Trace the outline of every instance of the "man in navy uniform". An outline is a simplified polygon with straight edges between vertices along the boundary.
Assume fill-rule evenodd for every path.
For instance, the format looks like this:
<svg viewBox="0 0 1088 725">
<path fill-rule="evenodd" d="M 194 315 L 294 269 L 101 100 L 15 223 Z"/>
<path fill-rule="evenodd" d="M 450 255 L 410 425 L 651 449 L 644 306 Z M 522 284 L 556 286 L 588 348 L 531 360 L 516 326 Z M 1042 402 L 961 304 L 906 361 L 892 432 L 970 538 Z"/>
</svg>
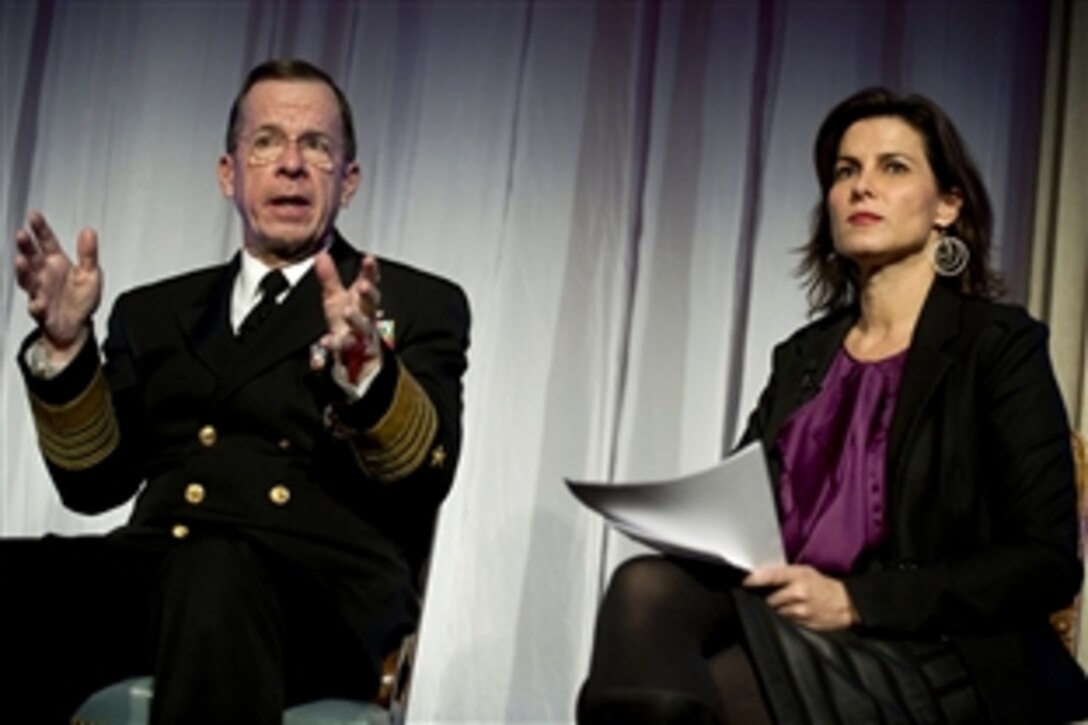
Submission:
<svg viewBox="0 0 1088 725">
<path fill-rule="evenodd" d="M 300 60 L 261 63 L 250 72 L 232 107 L 218 177 L 222 191 L 238 207 L 245 247 L 229 262 L 123 293 L 111 313 L 101 356 L 91 321 L 103 289 L 94 230 L 80 232 L 74 261 L 66 255 L 42 214 L 33 211 L 16 237 L 15 274 L 37 326 L 18 352 L 45 461 L 66 507 L 95 514 L 137 497 L 129 523 L 105 536 L 0 541 L 6 657 L 22 674 L 8 680 L 5 710 L 29 708 L 26 721 L 62 721 L 91 690 L 128 675 L 154 673 L 153 722 L 278 724 L 286 705 L 319 697 L 371 698 L 377 688 L 381 659 L 417 624 L 422 567 L 428 555 L 436 512 L 451 483 L 460 443 L 461 379 L 466 367 L 469 315 L 464 293 L 447 280 L 356 252 L 335 230 L 336 211 L 350 200 L 361 180 L 350 108 L 341 91 L 325 72 Z"/>
</svg>

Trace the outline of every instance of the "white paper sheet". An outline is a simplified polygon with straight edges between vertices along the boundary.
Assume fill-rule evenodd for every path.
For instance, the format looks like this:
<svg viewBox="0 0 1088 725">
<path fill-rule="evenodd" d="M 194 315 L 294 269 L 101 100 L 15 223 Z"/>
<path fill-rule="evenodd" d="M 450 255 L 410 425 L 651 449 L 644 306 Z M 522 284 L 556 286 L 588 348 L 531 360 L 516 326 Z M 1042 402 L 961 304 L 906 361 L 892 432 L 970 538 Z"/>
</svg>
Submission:
<svg viewBox="0 0 1088 725">
<path fill-rule="evenodd" d="M 618 530 L 636 540 L 667 553 L 727 563 L 746 571 L 759 566 L 786 563 L 764 455 L 759 444 L 752 444 L 707 470 L 673 479 L 622 483 L 600 483 L 565 480 L 571 492 L 584 504 L 601 514 Z"/>
</svg>

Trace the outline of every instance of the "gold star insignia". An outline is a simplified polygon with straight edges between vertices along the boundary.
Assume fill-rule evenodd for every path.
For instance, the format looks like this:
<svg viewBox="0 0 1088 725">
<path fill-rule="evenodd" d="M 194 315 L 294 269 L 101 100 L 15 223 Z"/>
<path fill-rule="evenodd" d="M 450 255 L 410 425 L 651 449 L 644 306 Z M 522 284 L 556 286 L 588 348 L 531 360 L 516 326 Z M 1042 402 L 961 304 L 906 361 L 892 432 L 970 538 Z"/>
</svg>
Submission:
<svg viewBox="0 0 1088 725">
<path fill-rule="evenodd" d="M 430 462 L 430 466 L 433 468 L 440 468 L 444 465 L 447 455 L 442 445 L 439 445 L 431 451 Z"/>
</svg>

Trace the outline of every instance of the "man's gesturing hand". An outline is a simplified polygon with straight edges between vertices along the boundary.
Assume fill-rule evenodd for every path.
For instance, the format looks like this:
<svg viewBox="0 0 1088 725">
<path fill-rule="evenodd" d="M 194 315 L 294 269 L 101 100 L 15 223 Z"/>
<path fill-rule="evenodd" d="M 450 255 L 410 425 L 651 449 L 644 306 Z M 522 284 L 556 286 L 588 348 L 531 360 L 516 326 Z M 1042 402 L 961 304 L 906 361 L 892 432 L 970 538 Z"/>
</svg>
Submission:
<svg viewBox="0 0 1088 725">
<path fill-rule="evenodd" d="M 767 566 L 753 571 L 743 582 L 744 586 L 754 588 L 774 588 L 766 597 L 767 604 L 781 615 L 813 630 L 831 630 L 844 629 L 858 623 L 859 619 L 844 585 L 840 580 L 828 577 L 811 567 L 804 565 Z"/>
<path fill-rule="evenodd" d="M 327 324 L 327 332 L 317 343 L 333 353 L 335 361 L 345 368 L 348 382 L 354 385 L 380 368 L 382 360 L 382 351 L 377 324 L 377 312 L 380 302 L 378 261 L 370 255 L 364 257 L 356 279 L 346 288 L 342 285 L 335 265 L 328 253 L 323 251 L 316 256 L 314 266 L 322 291 L 323 307 Z"/>
<path fill-rule="evenodd" d="M 15 234 L 16 250 L 14 265 L 17 283 L 28 295 L 28 312 L 40 326 L 47 349 L 52 358 L 57 353 L 64 357 L 71 357 L 80 347 L 87 334 L 87 322 L 100 303 L 102 288 L 102 273 L 98 265 L 98 234 L 92 229 L 82 229 L 77 240 L 77 259 L 75 265 L 65 253 L 43 215 L 33 210 L 28 216 L 28 229 L 20 229 Z"/>
</svg>

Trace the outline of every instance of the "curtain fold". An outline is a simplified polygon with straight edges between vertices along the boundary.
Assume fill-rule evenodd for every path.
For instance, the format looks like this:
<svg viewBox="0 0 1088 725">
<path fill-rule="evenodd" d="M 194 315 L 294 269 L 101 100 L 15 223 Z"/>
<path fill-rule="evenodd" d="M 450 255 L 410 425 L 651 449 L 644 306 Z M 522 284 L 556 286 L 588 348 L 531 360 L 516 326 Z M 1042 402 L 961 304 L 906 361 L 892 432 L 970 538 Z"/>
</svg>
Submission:
<svg viewBox="0 0 1088 725">
<path fill-rule="evenodd" d="M 1046 78 L 1046 97 L 1043 117 L 1044 131 L 1040 145 L 1033 242 L 1031 249 L 1031 278 L 1029 307 L 1033 314 L 1048 323 L 1051 329 L 1050 345 L 1056 371 L 1074 428 L 1083 431 L 1088 427 L 1088 183 L 1088 146 L 1084 131 L 1088 126 L 1088 7 L 1084 2 L 1052 2 L 1052 19 Z"/>
<path fill-rule="evenodd" d="M 1088 9 L 1082 2 L 1060 1 L 1051 4 L 1051 20 L 1036 195 L 1036 210 L 1030 257 L 1029 310 L 1050 326 L 1050 349 L 1056 373 L 1074 428 L 1084 433 L 1088 427 L 1088 184 L 1088 146 L 1083 129 L 1088 128 Z M 1088 627 L 1081 625 L 1079 655 L 1082 662 L 1088 664 Z"/>
</svg>

